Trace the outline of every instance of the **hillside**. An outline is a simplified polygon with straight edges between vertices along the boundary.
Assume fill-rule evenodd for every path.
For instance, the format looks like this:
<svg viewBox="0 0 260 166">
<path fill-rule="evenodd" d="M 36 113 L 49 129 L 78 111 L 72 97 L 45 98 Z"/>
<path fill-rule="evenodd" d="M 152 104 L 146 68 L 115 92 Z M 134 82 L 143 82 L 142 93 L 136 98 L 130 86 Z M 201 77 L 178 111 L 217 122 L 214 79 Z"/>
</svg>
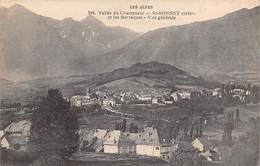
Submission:
<svg viewBox="0 0 260 166">
<path fill-rule="evenodd" d="M 256 7 L 252 9 L 242 9 L 219 18 L 207 21 L 193 23 L 185 25 L 168 27 L 149 32 L 145 34 L 121 49 L 113 51 L 104 55 L 91 58 L 92 59 L 88 61 L 89 71 L 98 72 L 112 70 L 119 67 L 125 67 L 137 63 L 143 63 L 151 61 L 156 61 L 173 65 L 185 71 L 204 76 L 221 75 L 236 71 L 259 71 L 259 53 L 260 47 L 259 42 L 260 26 L 260 7 Z"/>
<path fill-rule="evenodd" d="M 21 80 L 52 76 L 86 73 L 84 62 L 86 58 L 106 53 L 115 49 L 120 48 L 135 39 L 139 34 L 124 28 L 118 27 L 109 27 L 104 24 L 91 15 L 80 21 L 76 21 L 70 18 L 67 18 L 63 20 L 57 20 L 41 16 L 34 13 L 20 5 L 15 5 L 9 8 L 0 7 L 0 74 L 1 76 L 11 80 Z"/>
<path fill-rule="evenodd" d="M 46 95 L 48 89 L 53 88 L 57 88 L 61 90 L 63 95 L 68 96 L 75 94 L 85 94 L 85 90 L 88 88 L 95 89 L 104 88 L 108 88 L 112 90 L 119 89 L 123 89 L 138 90 L 148 88 L 148 89 L 161 88 L 166 88 L 175 87 L 195 88 L 199 87 L 204 88 L 212 87 L 216 85 L 216 83 L 204 81 L 202 78 L 193 76 L 188 73 L 168 64 L 164 64 L 153 61 L 154 62 L 142 63 L 138 63 L 126 68 L 120 68 L 113 71 L 100 74 L 84 75 L 76 75 L 55 77 L 43 78 L 26 81 L 15 82 L 10 86 L 2 86 L 1 97 L 4 98 L 16 98 L 17 101 L 29 99 L 33 96 L 39 96 Z"/>
<path fill-rule="evenodd" d="M 164 64 L 153 61 L 154 62 L 142 63 L 138 63 L 131 66 L 127 68 L 120 68 L 115 70 L 111 72 L 108 72 L 94 76 L 86 80 L 71 83 L 75 86 L 81 86 L 83 85 L 87 87 L 115 87 L 119 88 L 126 87 L 130 88 L 137 87 L 141 88 L 152 87 L 152 88 L 157 87 L 172 87 L 176 85 L 202 85 L 206 83 L 203 80 L 203 79 L 195 77 L 173 66 L 166 64 Z"/>
</svg>

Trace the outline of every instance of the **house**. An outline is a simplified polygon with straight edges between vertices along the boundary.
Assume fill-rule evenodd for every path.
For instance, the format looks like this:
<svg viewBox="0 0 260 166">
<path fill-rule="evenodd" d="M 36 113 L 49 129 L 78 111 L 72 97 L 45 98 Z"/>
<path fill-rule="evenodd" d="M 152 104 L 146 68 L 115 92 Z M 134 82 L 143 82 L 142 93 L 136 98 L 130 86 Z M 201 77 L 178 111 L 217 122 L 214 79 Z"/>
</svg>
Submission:
<svg viewBox="0 0 260 166">
<path fill-rule="evenodd" d="M 13 122 L 6 127 L 3 132 L 5 136 L 6 141 L 8 142 L 8 146 L 6 142 L 8 149 L 19 151 L 26 151 L 28 148 L 28 144 L 30 135 L 31 123 L 29 120 L 22 120 L 18 122 Z"/>
<path fill-rule="evenodd" d="M 192 141 L 191 145 L 196 149 L 201 152 L 204 152 L 208 150 L 213 150 L 215 147 L 214 143 L 206 138 L 202 137 L 200 137 L 196 138 L 196 139 Z"/>
<path fill-rule="evenodd" d="M 182 99 L 190 99 L 191 96 L 191 92 L 187 91 L 179 91 L 181 92 L 177 92 L 181 100 Z M 179 100 L 179 99 L 178 98 L 178 100 Z"/>
<path fill-rule="evenodd" d="M 139 135 L 139 137 L 137 141 L 136 142 L 136 154 L 141 155 L 145 155 L 149 156 L 160 157 L 160 144 L 158 135 L 157 130 L 156 128 L 152 127 L 146 127 Z"/>
<path fill-rule="evenodd" d="M 72 96 L 71 100 L 69 101 L 71 101 L 71 105 L 77 107 L 81 107 L 82 105 L 82 96 L 76 95 L 77 96 Z"/>
<path fill-rule="evenodd" d="M 95 98 L 90 98 L 89 96 L 85 96 L 75 95 L 77 96 L 73 96 L 70 101 L 71 101 L 71 105 L 77 107 L 81 107 L 90 105 L 98 103 L 97 102 Z"/>
<path fill-rule="evenodd" d="M 28 120 L 22 120 L 18 122 L 13 122 L 7 126 L 4 130 L 4 133 L 8 133 L 10 134 L 14 133 L 18 133 L 22 135 L 23 136 L 28 137 L 30 136 L 31 122 Z"/>
<path fill-rule="evenodd" d="M 6 135 L 3 130 L 0 130 L 0 138 L 1 148 L 9 149 L 10 144 L 9 143 L 6 138 Z"/>
<path fill-rule="evenodd" d="M 212 96 L 215 96 L 221 98 L 222 96 L 222 92 L 221 88 L 216 88 L 212 90 Z"/>
<path fill-rule="evenodd" d="M 159 98 L 156 97 L 152 98 L 152 104 L 158 104 L 158 99 Z"/>
<path fill-rule="evenodd" d="M 108 107 L 112 107 L 116 106 L 116 100 L 113 98 L 108 98 L 104 99 L 102 103 L 103 103 L 103 106 Z"/>
<path fill-rule="evenodd" d="M 178 93 L 177 92 L 173 92 L 171 95 L 171 97 L 174 99 L 172 100 L 176 102 L 177 100 L 178 102 Z"/>
<path fill-rule="evenodd" d="M 173 101 L 176 101 L 174 102 L 184 99 L 190 99 L 191 95 L 191 92 L 187 91 L 176 91 L 172 93 L 171 94 L 172 99 L 173 97 Z"/>
<path fill-rule="evenodd" d="M 166 136 L 170 133 L 159 130 L 158 130 L 154 127 L 146 127 L 139 133 L 137 133 L 136 140 L 136 154 L 141 155 L 145 155 L 155 157 L 159 157 L 165 160 L 169 160 L 172 147 L 171 138 Z"/>
<path fill-rule="evenodd" d="M 104 153 L 109 153 L 126 154 L 135 153 L 135 141 L 131 140 L 127 135 L 119 130 L 113 130 L 109 132 L 108 132 L 104 139 Z"/>
</svg>

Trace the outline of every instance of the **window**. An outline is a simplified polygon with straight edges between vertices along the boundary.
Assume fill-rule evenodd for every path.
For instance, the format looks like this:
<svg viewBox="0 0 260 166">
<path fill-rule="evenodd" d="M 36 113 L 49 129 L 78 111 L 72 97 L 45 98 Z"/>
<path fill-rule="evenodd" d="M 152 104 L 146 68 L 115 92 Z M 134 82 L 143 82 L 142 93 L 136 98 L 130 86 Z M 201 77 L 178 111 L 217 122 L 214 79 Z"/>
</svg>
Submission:
<svg viewBox="0 0 260 166">
<path fill-rule="evenodd" d="M 159 147 L 156 147 L 156 150 L 159 150 Z"/>
</svg>

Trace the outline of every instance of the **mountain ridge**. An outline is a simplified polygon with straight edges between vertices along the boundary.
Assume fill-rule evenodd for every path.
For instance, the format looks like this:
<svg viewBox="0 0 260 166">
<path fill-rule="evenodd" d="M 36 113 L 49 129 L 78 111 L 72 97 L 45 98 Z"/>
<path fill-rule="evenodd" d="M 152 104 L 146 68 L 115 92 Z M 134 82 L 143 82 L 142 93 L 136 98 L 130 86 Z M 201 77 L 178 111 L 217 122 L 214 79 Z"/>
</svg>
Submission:
<svg viewBox="0 0 260 166">
<path fill-rule="evenodd" d="M 91 62 L 98 62 L 105 67 L 102 71 L 112 70 L 118 67 L 130 66 L 132 64 L 139 62 L 157 61 L 170 64 L 186 71 L 193 72 L 200 75 L 223 74 L 241 69 L 248 70 L 259 70 L 259 55 L 257 51 L 259 49 L 259 25 L 260 15 L 259 17 L 260 6 L 250 9 L 242 9 L 238 11 L 227 14 L 222 17 L 210 20 L 175 26 L 161 28 L 156 30 L 147 32 L 132 42 L 118 50 L 115 50 L 104 55 L 95 57 L 91 60 L 89 60 L 89 65 L 94 64 Z M 95 69 L 94 67 L 90 67 L 90 69 Z M 113 61 L 108 60 L 113 58 Z M 95 72 L 100 72 L 100 69 Z M 105 60 L 100 60 L 105 58 Z"/>
<path fill-rule="evenodd" d="M 39 77 L 44 77 L 61 75 L 80 74 L 86 71 L 82 68 L 86 64 L 82 64 L 82 59 L 111 51 L 111 50 L 119 48 L 138 37 L 139 34 L 128 29 L 107 26 L 92 16 L 90 17 L 86 17 L 84 23 L 68 18 L 61 20 L 56 20 L 52 18 L 42 16 L 34 13 L 20 5 L 15 5 L 9 8 L 0 7 L 0 49 L 2 53 L 0 56 L 1 62 L 0 61 L 1 76 L 10 79 L 17 79 L 19 74 L 20 79 L 31 79 Z"/>
<path fill-rule="evenodd" d="M 89 79 L 77 82 L 72 82 L 73 86 L 81 86 L 83 85 L 87 87 L 100 87 L 105 86 L 112 83 L 120 80 L 124 82 L 133 81 L 145 84 L 144 81 L 153 82 L 153 85 L 150 86 L 154 88 L 155 86 L 159 87 L 173 87 L 176 85 L 192 85 L 203 86 L 207 84 L 203 79 L 199 77 L 195 77 L 186 72 L 168 64 L 165 64 L 154 61 L 150 61 L 152 62 L 134 64 L 129 67 L 121 68 L 116 69 L 110 72 L 106 72 L 89 78 Z M 117 88 L 121 87 L 121 85 L 118 85 Z"/>
</svg>

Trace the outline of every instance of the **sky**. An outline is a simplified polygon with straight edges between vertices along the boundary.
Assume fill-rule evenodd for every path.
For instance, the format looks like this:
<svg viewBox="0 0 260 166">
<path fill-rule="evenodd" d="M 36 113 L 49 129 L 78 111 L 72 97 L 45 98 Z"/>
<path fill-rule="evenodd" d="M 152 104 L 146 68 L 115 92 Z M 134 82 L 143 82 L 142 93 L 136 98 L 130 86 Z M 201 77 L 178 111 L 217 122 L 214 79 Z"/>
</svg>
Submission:
<svg viewBox="0 0 260 166">
<path fill-rule="evenodd" d="M 95 15 L 96 19 L 97 18 L 109 26 L 120 26 L 128 28 L 138 32 L 145 32 L 159 28 L 163 27 L 186 24 L 193 22 L 201 21 L 220 17 L 226 14 L 231 12 L 236 11 L 242 8 L 252 8 L 260 5 L 260 0 L 0 0 L 0 6 L 9 7 L 15 4 L 19 4 L 24 6 L 34 12 L 41 15 L 61 20 L 67 17 L 71 17 L 74 19 L 79 21 L 83 19 L 88 15 L 88 11 L 145 11 L 140 9 L 130 9 L 130 5 L 142 5 L 153 6 L 152 10 L 147 9 L 145 12 L 157 11 L 171 11 L 190 12 L 194 12 L 194 15 L 176 16 L 175 20 L 129 20 L 109 20 L 107 16 Z"/>
</svg>

